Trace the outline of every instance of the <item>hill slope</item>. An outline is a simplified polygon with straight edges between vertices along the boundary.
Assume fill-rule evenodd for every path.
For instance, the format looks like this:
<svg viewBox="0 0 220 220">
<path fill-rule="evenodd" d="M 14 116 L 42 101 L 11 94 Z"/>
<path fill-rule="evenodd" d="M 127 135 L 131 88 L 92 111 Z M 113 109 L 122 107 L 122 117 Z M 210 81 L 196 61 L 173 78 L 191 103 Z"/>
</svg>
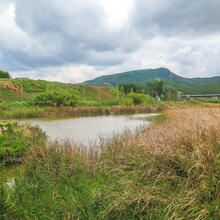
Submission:
<svg viewBox="0 0 220 220">
<path fill-rule="evenodd" d="M 148 82 L 153 81 L 158 78 L 163 79 L 166 85 L 170 85 L 181 91 L 186 94 L 213 93 L 220 93 L 220 76 L 209 78 L 185 78 L 177 75 L 173 73 L 169 70 L 165 68 L 160 68 L 156 69 L 147 69 L 131 71 L 117 74 L 101 76 L 89 81 L 85 81 L 84 84 L 100 86 L 114 86 L 125 83 L 135 83 L 140 84 L 142 88 L 146 88 Z"/>
<path fill-rule="evenodd" d="M 25 101 L 31 100 L 38 94 L 44 92 L 48 90 L 63 91 L 75 92 L 76 91 L 80 94 L 81 100 L 90 101 L 115 101 L 117 93 L 116 89 L 108 87 L 100 87 L 88 85 L 79 85 L 71 84 L 56 82 L 51 82 L 43 80 L 33 80 L 26 78 L 19 78 L 15 79 L 0 79 L 0 101 L 6 102 Z"/>
</svg>

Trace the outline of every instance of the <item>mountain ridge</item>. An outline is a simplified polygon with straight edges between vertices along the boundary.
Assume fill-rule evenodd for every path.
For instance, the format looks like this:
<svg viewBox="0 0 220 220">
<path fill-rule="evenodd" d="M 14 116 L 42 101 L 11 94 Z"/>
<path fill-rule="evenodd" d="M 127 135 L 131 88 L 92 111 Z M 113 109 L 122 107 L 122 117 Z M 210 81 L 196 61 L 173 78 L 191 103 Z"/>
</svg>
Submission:
<svg viewBox="0 0 220 220">
<path fill-rule="evenodd" d="M 145 69 L 135 70 L 114 74 L 101 76 L 94 79 L 83 82 L 83 84 L 93 85 L 98 86 L 109 86 L 114 87 L 120 84 L 133 83 L 139 84 L 144 90 L 147 86 L 147 82 L 151 82 L 158 78 L 164 80 L 165 85 L 170 85 L 186 94 L 190 94 L 192 93 L 196 94 L 203 93 L 220 93 L 220 76 L 208 77 L 187 78 L 178 75 L 172 72 L 169 69 L 162 67 L 154 69 Z"/>
</svg>

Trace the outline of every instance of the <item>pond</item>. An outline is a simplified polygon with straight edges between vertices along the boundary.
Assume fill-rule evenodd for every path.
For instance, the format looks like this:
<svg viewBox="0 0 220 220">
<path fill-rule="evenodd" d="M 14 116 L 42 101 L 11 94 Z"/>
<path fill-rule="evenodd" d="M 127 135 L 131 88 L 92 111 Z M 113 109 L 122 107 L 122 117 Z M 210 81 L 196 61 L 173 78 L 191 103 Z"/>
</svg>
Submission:
<svg viewBox="0 0 220 220">
<path fill-rule="evenodd" d="M 50 140 L 59 140 L 61 141 L 67 139 L 74 142 L 80 143 L 86 145 L 89 143 L 97 143 L 102 136 L 106 138 L 115 134 L 121 134 L 127 130 L 128 130 L 134 133 L 137 129 L 142 128 L 147 126 L 152 123 L 150 119 L 158 114 L 134 114 L 132 115 L 120 115 L 98 116 L 85 117 L 71 118 L 53 118 L 31 119 L 23 120 L 22 122 L 28 123 L 31 125 L 38 125 L 46 134 Z"/>
<path fill-rule="evenodd" d="M 100 137 L 108 138 L 115 134 L 121 134 L 128 130 L 134 134 L 141 129 L 145 128 L 152 123 L 152 118 L 159 114 L 134 114 L 132 115 L 120 115 L 98 116 L 85 117 L 67 118 L 57 118 L 27 119 L 19 121 L 22 123 L 28 123 L 31 125 L 38 125 L 46 134 L 49 140 L 57 140 L 62 141 L 66 139 L 76 143 L 76 142 L 86 146 L 91 146 L 94 144 L 98 144 L 100 140 Z M 13 186 L 14 180 L 14 176 L 22 175 L 23 170 L 23 166 L 17 165 L 13 166 L 0 167 L 0 183 L 7 183 L 8 187 Z"/>
</svg>

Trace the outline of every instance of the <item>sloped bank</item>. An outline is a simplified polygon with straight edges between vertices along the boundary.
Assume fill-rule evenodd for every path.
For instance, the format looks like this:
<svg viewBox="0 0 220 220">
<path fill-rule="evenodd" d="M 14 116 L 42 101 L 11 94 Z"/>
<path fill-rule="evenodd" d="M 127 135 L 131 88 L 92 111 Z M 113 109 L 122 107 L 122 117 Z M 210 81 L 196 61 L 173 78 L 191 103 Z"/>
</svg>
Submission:
<svg viewBox="0 0 220 220">
<path fill-rule="evenodd" d="M 26 153 L 31 147 L 35 147 L 42 144 L 45 140 L 45 134 L 37 127 L 35 127 L 27 125 L 19 125 L 17 122 L 0 121 L 0 166 L 17 163 L 21 163 L 24 161 L 24 157 Z"/>
<path fill-rule="evenodd" d="M 161 106 L 156 107 L 150 106 L 123 106 L 101 107 L 36 107 L 38 106 L 32 107 L 34 106 L 26 107 L 23 106 L 15 108 L 13 107 L 1 108 L 0 106 L 0 118 L 4 119 L 15 118 L 26 118 L 47 117 L 69 116 L 82 116 L 97 115 L 122 114 L 143 113 L 159 112 L 163 109 L 162 108 Z"/>
<path fill-rule="evenodd" d="M 134 138 L 128 134 L 105 141 L 97 151 L 93 149 L 87 150 L 72 145 L 68 142 L 62 145 L 55 143 L 49 143 L 45 146 L 40 146 L 29 153 L 27 159 L 27 166 L 24 177 L 16 180 L 14 191 L 2 186 L 0 199 L 1 217 L 8 219 L 218 219 L 219 215 L 220 199 L 219 195 L 220 183 L 220 108 L 192 108 L 172 110 L 166 113 L 168 120 L 156 124 L 146 129 L 145 133 L 140 133 Z"/>
</svg>

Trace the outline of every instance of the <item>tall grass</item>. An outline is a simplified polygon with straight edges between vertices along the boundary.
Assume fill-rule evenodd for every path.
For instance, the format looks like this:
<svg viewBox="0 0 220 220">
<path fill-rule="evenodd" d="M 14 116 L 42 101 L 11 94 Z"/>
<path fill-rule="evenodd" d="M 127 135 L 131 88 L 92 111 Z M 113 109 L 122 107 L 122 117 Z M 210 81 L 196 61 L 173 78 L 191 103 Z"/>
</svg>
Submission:
<svg viewBox="0 0 220 220">
<path fill-rule="evenodd" d="M 86 107 L 39 107 L 33 106 L 25 107 L 27 106 L 13 107 L 9 106 L 5 107 L 4 106 L 0 106 L 0 118 L 4 119 L 13 118 L 25 118 L 46 117 L 71 116 L 78 116 L 99 115 L 119 114 L 140 113 L 144 113 L 157 112 L 161 110 L 161 108 L 159 107 L 147 106 L 112 106 L 106 107 L 100 106 L 94 107 L 90 106 Z"/>
<path fill-rule="evenodd" d="M 30 147 L 33 147 L 45 142 L 46 140 L 45 134 L 37 127 L 35 127 L 27 125 L 22 125 L 15 122 L 0 121 L 0 167 L 5 165 L 18 163 L 22 163 L 24 159 L 26 153 Z"/>
<path fill-rule="evenodd" d="M 214 219 L 218 219 L 220 211 L 220 108 L 191 108 L 170 110 L 166 113 L 168 119 L 154 125 L 134 137 L 128 134 L 103 141 L 99 147 L 91 149 L 84 149 L 77 146 L 73 146 L 67 142 L 62 145 L 55 142 L 33 149 L 27 158 L 26 172 L 23 177 L 16 179 L 13 191 L 2 186 L 0 200 L 0 207 L 2 207 L 2 218 L 9 219 Z"/>
</svg>

